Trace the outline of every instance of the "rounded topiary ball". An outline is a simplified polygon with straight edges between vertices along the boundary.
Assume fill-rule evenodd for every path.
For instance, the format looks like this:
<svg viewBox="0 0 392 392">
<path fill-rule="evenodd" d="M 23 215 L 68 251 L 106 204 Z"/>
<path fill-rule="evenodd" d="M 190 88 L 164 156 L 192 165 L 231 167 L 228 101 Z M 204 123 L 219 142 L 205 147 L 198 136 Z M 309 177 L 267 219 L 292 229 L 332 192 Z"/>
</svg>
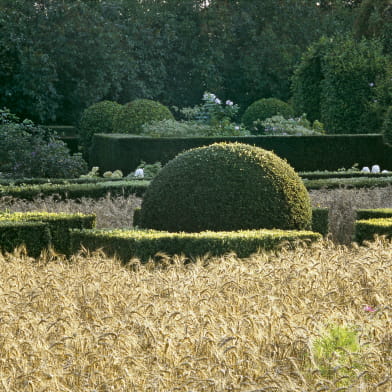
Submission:
<svg viewBox="0 0 392 392">
<path fill-rule="evenodd" d="M 257 131 L 259 127 L 254 128 L 254 122 L 258 120 L 263 121 L 266 119 L 276 115 L 280 115 L 287 119 L 294 116 L 294 111 L 291 105 L 281 100 L 274 98 L 264 98 L 254 102 L 247 108 L 242 117 L 242 122 L 248 129 L 252 131 L 256 130 Z"/>
<path fill-rule="evenodd" d="M 231 231 L 245 229 L 275 228 L 280 229 L 309 229 L 311 225 L 311 216 L 312 212 L 308 193 L 301 179 L 290 165 L 272 152 L 253 146 L 237 143 L 218 143 L 205 147 L 197 148 L 184 152 L 164 166 L 149 186 L 143 200 L 138 222 L 141 227 L 175 232 L 182 231 L 188 232 L 213 231 Z"/>
<path fill-rule="evenodd" d="M 118 133 L 141 134 L 143 124 L 169 119 L 174 120 L 174 116 L 167 107 L 156 101 L 145 99 L 137 99 L 124 105 L 117 114 L 114 121 L 114 132 Z"/>
<path fill-rule="evenodd" d="M 382 127 L 382 131 L 385 142 L 389 144 L 392 144 L 392 106 L 389 106 L 388 110 L 386 112 L 383 122 Z"/>
<path fill-rule="evenodd" d="M 105 100 L 105 101 L 98 102 L 90 106 L 83 111 L 78 127 L 80 143 L 82 145 L 84 153 L 87 157 L 92 138 L 95 133 L 113 133 L 113 121 L 115 116 L 118 112 L 122 105 L 115 102 Z"/>
</svg>

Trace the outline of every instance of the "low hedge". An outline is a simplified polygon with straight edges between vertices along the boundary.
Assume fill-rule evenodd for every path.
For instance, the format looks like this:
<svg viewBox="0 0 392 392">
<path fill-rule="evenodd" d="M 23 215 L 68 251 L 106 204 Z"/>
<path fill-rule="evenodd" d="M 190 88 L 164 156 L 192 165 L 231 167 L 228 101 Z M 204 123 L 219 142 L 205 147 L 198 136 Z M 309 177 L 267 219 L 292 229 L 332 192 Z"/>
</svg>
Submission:
<svg viewBox="0 0 392 392">
<path fill-rule="evenodd" d="M 322 234 L 324 236 L 328 235 L 329 229 L 329 209 L 327 208 L 313 208 L 312 211 L 312 231 L 315 232 Z"/>
<path fill-rule="evenodd" d="M 74 253 L 80 250 L 81 246 L 91 251 L 101 249 L 109 256 L 116 256 L 126 264 L 131 258 L 138 258 L 144 263 L 150 259 L 159 258 L 159 254 L 164 254 L 169 256 L 182 254 L 192 259 L 206 255 L 219 256 L 231 252 L 235 252 L 239 258 L 248 257 L 261 249 L 268 250 L 275 249 L 285 243 L 293 245 L 298 241 L 316 241 L 321 239 L 321 234 L 308 231 L 260 230 L 229 232 L 174 233 L 148 230 L 104 230 L 71 230 L 71 249 Z"/>
<path fill-rule="evenodd" d="M 380 208 L 378 209 L 360 209 L 356 210 L 356 220 L 361 220 L 379 218 L 392 218 L 392 209 L 390 208 Z"/>
<path fill-rule="evenodd" d="M 321 188 L 333 189 L 342 187 L 351 188 L 358 188 L 381 187 L 386 187 L 392 185 L 392 175 L 387 177 L 383 177 L 369 178 L 365 177 L 351 178 L 337 178 L 315 179 L 314 180 L 304 179 L 303 180 L 305 186 L 308 190 L 315 189 L 323 189 Z"/>
<path fill-rule="evenodd" d="M 51 184 L 62 184 L 66 185 L 73 184 L 92 184 L 110 182 L 133 181 L 140 182 L 141 180 L 136 178 L 134 179 L 122 178 L 84 177 L 82 178 L 60 179 L 36 178 L 20 178 L 16 179 L 4 178 L 0 178 L 0 186 L 34 185 Z M 356 178 L 376 180 L 374 181 L 377 182 L 379 178 L 388 178 L 392 179 L 392 171 L 387 173 L 374 173 L 352 172 L 331 172 L 325 171 L 323 172 L 317 171 L 315 172 L 298 172 L 298 174 L 304 181 L 313 180 L 322 180 L 331 179 L 336 180 Z M 153 178 L 144 177 L 145 182 Z"/>
<path fill-rule="evenodd" d="M 16 178 L 18 179 L 10 178 L 0 178 L 0 186 L 9 186 L 32 185 L 44 185 L 42 184 L 51 185 L 57 185 L 64 184 L 62 185 L 77 184 L 92 184 L 108 182 L 115 181 L 127 181 L 123 178 L 119 178 L 87 177 L 83 178 L 58 179 L 44 178 Z"/>
<path fill-rule="evenodd" d="M 16 212 L 14 213 L 0 213 L 0 222 L 8 221 L 23 225 L 25 222 L 27 226 L 32 222 L 43 223 L 47 225 L 50 233 L 50 244 L 56 252 L 67 255 L 69 255 L 70 245 L 70 238 L 69 229 L 92 229 L 95 225 L 96 218 L 95 215 L 72 214 L 60 213 L 34 212 Z M 18 237 L 20 241 L 26 242 L 30 242 L 30 239 L 19 235 Z M 27 246 L 28 250 L 33 249 L 33 253 L 36 254 L 35 250 L 31 246 Z M 40 244 L 38 248 L 42 249 Z"/>
<path fill-rule="evenodd" d="M 322 234 L 324 236 L 328 235 L 329 229 L 329 208 L 312 208 L 312 231 L 318 233 Z M 140 226 L 139 218 L 140 220 L 140 214 L 141 208 L 134 209 L 133 222 L 133 226 Z"/>
<path fill-rule="evenodd" d="M 0 219 L 0 252 L 12 252 L 19 246 L 24 245 L 29 255 L 33 257 L 38 257 L 43 249 L 47 249 L 51 243 L 51 236 L 49 226 L 47 223 L 35 221 L 26 222 L 3 220 Z"/>
<path fill-rule="evenodd" d="M 83 197 L 97 199 L 104 197 L 109 193 L 113 196 L 124 196 L 135 195 L 138 197 L 142 197 L 151 181 L 143 180 L 117 180 L 103 181 L 100 178 L 99 183 L 93 180 L 88 183 L 77 184 L 63 183 L 46 183 L 38 184 L 0 185 L 0 197 L 5 196 L 10 196 L 21 199 L 32 200 L 35 198 L 56 195 L 61 199 L 77 199 Z M 350 188 L 377 187 L 384 187 L 392 185 L 392 176 L 383 178 L 379 177 L 375 178 L 337 178 L 313 180 L 303 179 L 304 185 L 308 190 L 317 189 L 331 189 L 343 187 Z"/>
<path fill-rule="evenodd" d="M 134 194 L 137 196 L 141 197 L 144 193 L 150 182 L 146 181 L 135 180 L 133 181 L 111 181 L 86 184 L 44 184 L 30 185 L 8 186 L 0 186 L 0 196 L 11 196 L 17 198 L 29 200 L 39 197 L 43 197 L 55 195 L 62 199 L 77 199 L 83 197 L 97 199 L 105 196 L 109 193 L 113 196 L 126 196 Z"/>
<path fill-rule="evenodd" d="M 382 173 L 370 173 L 358 171 L 344 171 L 340 172 L 334 171 L 315 171 L 313 172 L 298 172 L 301 178 L 309 180 L 326 179 L 335 178 L 333 179 L 356 178 L 370 178 L 375 179 L 381 177 L 381 178 L 386 177 L 392 177 L 392 172 Z"/>
<path fill-rule="evenodd" d="M 119 169 L 126 172 L 137 167 L 141 161 L 166 163 L 182 152 L 189 149 L 208 145 L 218 142 L 236 142 L 254 145 L 265 149 L 274 151 L 279 157 L 287 159 L 288 163 L 297 171 L 336 170 L 342 167 L 351 167 L 355 162 L 361 167 L 377 163 L 383 168 L 392 169 L 392 147 L 385 145 L 382 134 L 354 135 L 280 136 L 214 137 L 162 138 L 156 138 L 119 134 L 94 134 L 91 152 L 90 166 L 98 166 L 103 170 L 114 170 Z"/>
<path fill-rule="evenodd" d="M 361 243 L 366 240 L 373 240 L 376 235 L 383 235 L 388 238 L 392 238 L 392 217 L 387 218 L 382 218 L 364 219 L 355 221 L 355 241 Z"/>
</svg>

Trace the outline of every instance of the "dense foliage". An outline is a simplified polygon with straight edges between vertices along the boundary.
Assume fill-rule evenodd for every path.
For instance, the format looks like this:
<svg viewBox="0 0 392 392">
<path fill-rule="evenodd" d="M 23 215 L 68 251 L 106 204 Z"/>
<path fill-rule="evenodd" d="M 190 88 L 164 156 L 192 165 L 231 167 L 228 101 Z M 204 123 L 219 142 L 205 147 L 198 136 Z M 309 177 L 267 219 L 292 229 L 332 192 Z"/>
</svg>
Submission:
<svg viewBox="0 0 392 392">
<path fill-rule="evenodd" d="M 264 129 L 260 122 L 277 115 L 281 115 L 283 117 L 287 119 L 293 116 L 294 112 L 291 106 L 285 102 L 275 98 L 263 98 L 251 104 L 246 110 L 242 117 L 242 121 L 247 128 L 251 130 L 253 134 L 262 133 Z"/>
<path fill-rule="evenodd" d="M 91 144 L 92 138 L 95 133 L 113 133 L 113 124 L 115 116 L 122 106 L 117 103 L 110 101 L 101 101 L 94 104 L 84 110 L 78 127 L 79 135 L 79 141 L 83 149 L 85 156 L 88 157 L 88 150 Z"/>
<path fill-rule="evenodd" d="M 311 120 L 321 120 L 328 133 L 379 133 L 387 103 L 392 98 L 391 91 L 391 78 L 392 74 L 390 70 L 391 60 L 388 56 L 383 54 L 382 46 L 379 41 L 369 40 L 355 41 L 351 36 L 328 39 L 322 39 L 311 47 L 294 73 L 293 82 L 293 103 L 297 113 L 306 113 Z"/>
<path fill-rule="evenodd" d="M 379 38 L 383 43 L 384 51 L 387 53 L 392 54 L 392 2 L 389 0 L 364 0 L 361 5 L 358 16 L 355 21 L 354 26 L 354 33 L 357 39 L 364 38 Z"/>
<path fill-rule="evenodd" d="M 262 135 L 295 135 L 299 136 L 312 135 L 320 135 L 324 132 L 322 124 L 316 121 L 314 122 L 313 129 L 309 121 L 304 117 L 293 118 L 285 119 L 282 115 L 277 115 L 258 123 L 263 130 Z"/>
<path fill-rule="evenodd" d="M 140 134 L 142 131 L 142 126 L 155 121 L 170 120 L 174 120 L 173 115 L 167 107 L 158 102 L 146 99 L 137 99 L 120 107 L 114 118 L 113 130 L 117 133 Z"/>
<path fill-rule="evenodd" d="M 303 51 L 323 34 L 340 33 L 351 29 L 355 9 L 339 5 L 339 1 L 330 2 L 329 7 L 315 2 L 293 0 L 235 1 L 213 0 L 207 5 L 205 0 L 169 0 L 165 1 L 147 0 L 66 1 L 60 0 L 0 0 L 0 107 L 7 106 L 22 118 L 31 118 L 34 122 L 47 123 L 76 124 L 85 108 L 96 102 L 108 99 L 122 104 L 140 98 L 157 100 L 166 105 L 182 107 L 198 104 L 205 90 L 216 92 L 223 100 L 234 98 L 242 110 L 257 99 L 272 96 L 285 100 L 290 97 L 289 78 Z"/>
<path fill-rule="evenodd" d="M 311 209 L 308 194 L 300 178 L 288 163 L 269 151 L 249 145 L 237 143 L 220 143 L 209 146 L 193 149 L 179 155 L 165 166 L 153 180 L 144 197 L 139 218 L 140 226 L 157 230 L 197 232 L 206 230 L 223 231 L 266 228 L 289 229 L 308 229 L 311 224 Z"/>
<path fill-rule="evenodd" d="M 384 136 L 384 139 L 387 143 L 392 144 L 392 106 L 389 106 L 389 107 L 386 113 L 382 127 L 382 131 Z"/>
<path fill-rule="evenodd" d="M 45 129 L 35 126 L 30 120 L 26 120 L 19 122 L 18 118 L 11 114 L 6 110 L 2 110 L 0 118 L 0 175 L 16 178 L 27 177 L 54 178 L 68 178 L 77 177 L 87 170 L 86 162 L 82 158 L 80 154 L 70 155 L 69 150 L 65 143 Z"/>
</svg>

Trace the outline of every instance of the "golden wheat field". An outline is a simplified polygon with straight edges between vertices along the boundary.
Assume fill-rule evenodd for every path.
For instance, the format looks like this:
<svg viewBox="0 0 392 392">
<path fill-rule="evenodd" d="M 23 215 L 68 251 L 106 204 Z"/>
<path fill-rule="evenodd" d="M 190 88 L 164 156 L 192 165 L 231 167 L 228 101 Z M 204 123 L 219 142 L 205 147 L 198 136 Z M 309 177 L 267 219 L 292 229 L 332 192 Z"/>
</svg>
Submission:
<svg viewBox="0 0 392 392">
<path fill-rule="evenodd" d="M 261 253 L 243 261 L 233 255 L 212 259 L 207 258 L 185 265 L 181 258 L 169 259 L 161 265 L 132 263 L 127 267 L 98 253 L 77 255 L 69 261 L 50 253 L 37 261 L 26 257 L 22 251 L 0 256 L 0 391 L 73 392 L 141 391 L 160 392 L 238 391 L 251 392 L 377 391 L 391 392 L 392 385 L 392 243 L 381 239 L 365 247 L 337 245 L 327 241 L 307 247 L 303 245 L 296 250 L 283 249 L 275 253 Z M 342 336 L 329 336 L 337 327 Z"/>
</svg>

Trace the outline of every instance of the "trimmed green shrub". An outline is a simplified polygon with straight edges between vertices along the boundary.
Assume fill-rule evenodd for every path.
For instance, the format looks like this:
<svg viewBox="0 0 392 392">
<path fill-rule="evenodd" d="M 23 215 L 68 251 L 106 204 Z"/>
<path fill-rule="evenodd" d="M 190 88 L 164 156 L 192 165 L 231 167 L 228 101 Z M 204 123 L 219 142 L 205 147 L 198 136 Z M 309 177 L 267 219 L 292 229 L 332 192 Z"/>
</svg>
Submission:
<svg viewBox="0 0 392 392">
<path fill-rule="evenodd" d="M 86 197 L 97 199 L 105 196 L 109 193 L 113 196 L 126 196 L 134 194 L 139 197 L 143 195 L 149 184 L 149 181 L 132 180 L 134 181 L 110 181 L 88 184 L 46 184 L 30 185 L 8 186 L 0 186 L 0 196 L 10 196 L 22 199 L 31 200 L 37 197 L 43 197 L 51 195 L 56 195 L 60 198 L 65 199 L 76 199 Z"/>
<path fill-rule="evenodd" d="M 140 215 L 140 226 L 144 228 L 172 231 L 198 232 L 207 230 L 222 231 L 265 228 L 272 229 L 308 229 L 311 225 L 311 208 L 308 193 L 300 178 L 290 165 L 271 152 L 257 147 L 238 143 L 219 143 L 191 150 L 179 155 L 165 166 L 152 181 L 145 194 Z"/>
<path fill-rule="evenodd" d="M 339 188 L 343 187 L 348 188 L 359 188 L 382 187 L 392 186 L 392 176 L 387 177 L 380 177 L 370 178 L 366 177 L 348 178 L 333 178 L 319 179 L 311 180 L 303 179 L 304 184 L 307 189 L 323 189 L 321 188 L 330 189 Z"/>
<path fill-rule="evenodd" d="M 325 236 L 328 234 L 329 230 L 329 209 L 327 208 L 313 208 L 312 211 L 312 231 L 319 233 Z"/>
<path fill-rule="evenodd" d="M 140 222 L 140 216 L 141 208 L 137 208 L 134 210 L 133 221 L 133 225 L 134 227 L 139 226 Z"/>
<path fill-rule="evenodd" d="M 380 208 L 378 209 L 360 209 L 356 210 L 356 220 L 362 220 L 380 218 L 392 218 L 392 209 L 390 208 Z"/>
<path fill-rule="evenodd" d="M 392 106 L 389 106 L 388 110 L 387 110 L 383 121 L 382 130 L 383 136 L 386 143 L 391 144 L 392 144 Z"/>
<path fill-rule="evenodd" d="M 0 213 L 0 221 L 27 222 L 42 222 L 47 224 L 50 232 L 51 241 L 50 244 L 54 249 L 56 251 L 63 254 L 69 255 L 70 243 L 69 229 L 92 229 L 95 225 L 96 215 L 71 214 L 61 213 L 33 212 L 16 212 L 14 213 Z"/>
<path fill-rule="evenodd" d="M 42 250 L 49 248 L 51 241 L 50 231 L 47 223 L 39 222 L 27 222 L 4 220 L 2 220 L 0 216 L 0 252 L 12 252 L 19 246 L 24 245 L 28 254 L 32 257 L 38 257 Z"/>
<path fill-rule="evenodd" d="M 83 149 L 84 154 L 88 159 L 88 152 L 91 144 L 92 136 L 96 133 L 113 133 L 113 122 L 116 115 L 121 108 L 121 105 L 115 102 L 105 100 L 94 104 L 84 110 L 80 120 L 78 128 L 79 132 L 80 143 Z"/>
<path fill-rule="evenodd" d="M 114 132 L 118 133 L 139 134 L 142 132 L 142 125 L 149 123 L 169 119 L 174 120 L 174 116 L 167 107 L 158 102 L 146 99 L 137 99 L 122 106 L 114 118 Z"/>
<path fill-rule="evenodd" d="M 325 135 L 303 136 L 266 136 L 224 137 L 160 138 L 143 137 L 136 135 L 113 134 L 94 134 L 92 153 L 92 164 L 99 167 L 102 171 L 119 169 L 126 173 L 139 165 L 141 161 L 166 163 L 183 151 L 198 147 L 210 145 L 215 142 L 238 142 L 257 146 L 274 152 L 280 157 L 286 159 L 293 168 L 298 171 L 331 170 L 337 170 L 343 167 L 350 168 L 354 163 L 358 163 L 359 167 L 370 166 L 377 163 L 383 169 L 392 170 L 392 147 L 384 143 L 382 134 L 360 135 Z"/>
<path fill-rule="evenodd" d="M 74 254 L 82 247 L 91 251 L 101 249 L 109 256 L 116 256 L 125 263 L 134 258 L 139 258 L 142 262 L 146 262 L 150 259 L 159 259 L 159 255 L 184 255 L 192 259 L 206 255 L 217 256 L 232 252 L 236 253 L 238 257 L 248 257 L 262 249 L 267 250 L 276 249 L 285 244 L 290 244 L 294 247 L 296 242 L 303 241 L 315 242 L 321 239 L 321 234 L 308 231 L 264 230 L 255 230 L 231 232 L 172 233 L 160 231 L 146 230 L 71 230 L 71 249 Z"/>
<path fill-rule="evenodd" d="M 263 98 L 251 104 L 245 111 L 242 117 L 242 123 L 254 134 L 258 134 L 262 132 L 263 128 L 259 123 L 263 121 L 276 115 L 280 115 L 286 119 L 294 116 L 294 112 L 292 107 L 285 102 L 275 98 Z"/>
<path fill-rule="evenodd" d="M 37 185 L 57 185 L 64 184 L 62 185 L 79 184 L 90 184 L 106 182 L 117 181 L 121 181 L 121 178 L 117 179 L 98 177 L 91 177 L 87 175 L 83 175 L 79 178 L 65 179 L 60 179 L 56 178 L 52 179 L 44 178 L 21 178 L 17 179 L 5 178 L 0 178 L 0 185 L 6 186 Z"/>
<path fill-rule="evenodd" d="M 358 169 L 354 170 L 355 169 L 349 169 L 342 171 L 325 171 L 303 172 L 297 173 L 304 179 L 312 180 L 325 179 L 333 179 L 356 178 L 371 178 L 373 179 L 387 177 L 392 177 L 392 171 L 375 173 L 369 172 L 363 172 Z"/>
<path fill-rule="evenodd" d="M 355 241 L 361 243 L 366 240 L 373 240 L 376 235 L 383 235 L 388 238 L 392 238 L 392 218 L 375 218 L 373 219 L 367 219 L 359 220 L 355 221 Z"/>
</svg>

